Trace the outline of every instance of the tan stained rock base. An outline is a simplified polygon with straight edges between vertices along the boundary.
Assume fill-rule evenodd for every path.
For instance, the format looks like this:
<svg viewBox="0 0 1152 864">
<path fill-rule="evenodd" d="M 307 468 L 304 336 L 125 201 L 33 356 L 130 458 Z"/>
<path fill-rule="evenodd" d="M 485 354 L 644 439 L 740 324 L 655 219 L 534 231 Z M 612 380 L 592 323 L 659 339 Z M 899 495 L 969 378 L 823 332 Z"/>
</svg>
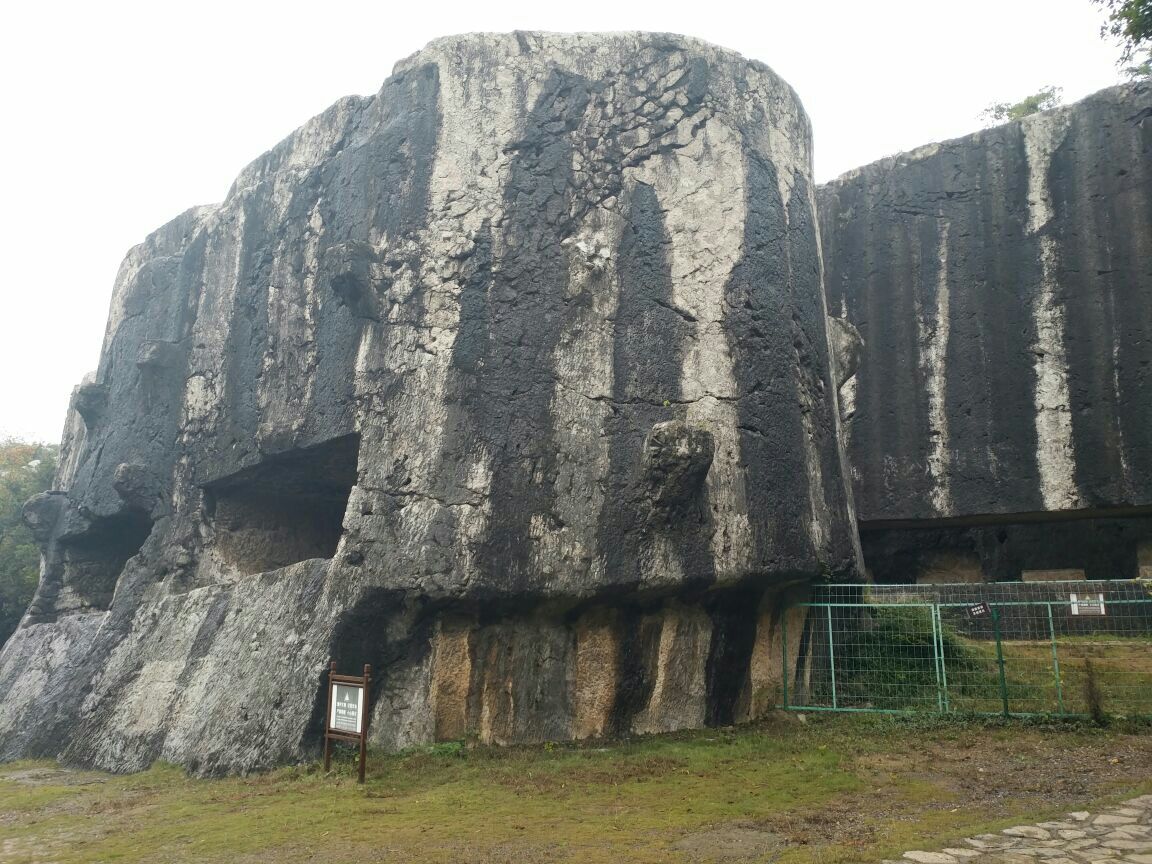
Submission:
<svg viewBox="0 0 1152 864">
<path fill-rule="evenodd" d="M 884 861 L 883 864 L 1018 864 L 1152 864 L 1152 795 L 1143 795 L 1100 813 L 1081 811 L 1067 814 L 1066 821 L 1052 821 L 1009 828 L 997 834 L 984 834 L 963 840 L 968 848 L 947 848 L 940 851 L 909 851 L 904 853 L 901 861 Z"/>
</svg>

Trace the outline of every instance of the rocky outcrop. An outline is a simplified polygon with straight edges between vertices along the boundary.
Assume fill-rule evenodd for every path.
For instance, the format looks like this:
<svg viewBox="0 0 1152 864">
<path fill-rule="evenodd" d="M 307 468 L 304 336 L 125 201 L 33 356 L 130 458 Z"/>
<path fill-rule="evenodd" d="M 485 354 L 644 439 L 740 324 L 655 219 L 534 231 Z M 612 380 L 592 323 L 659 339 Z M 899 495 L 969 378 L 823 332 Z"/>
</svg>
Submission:
<svg viewBox="0 0 1152 864">
<path fill-rule="evenodd" d="M 820 577 L 854 578 L 859 556 L 840 449 L 810 168 L 810 126 L 792 90 L 765 67 L 699 41 L 663 35 L 514 35 L 441 39 L 399 64 L 376 97 L 343 99 L 244 170 L 222 205 L 188 211 L 131 251 L 119 272 L 98 372 L 76 392 L 62 453 L 58 490 L 28 509 L 44 546 L 43 580 L 30 612 L 0 656 L 0 757 L 52 754 L 121 771 L 162 758 L 202 771 L 251 770 L 305 754 L 318 742 L 327 660 L 377 669 L 372 740 L 387 747 L 471 735 L 499 743 L 721 724 L 765 710 L 778 683 L 786 594 Z"/>
<path fill-rule="evenodd" d="M 1145 83 L 1107 89 L 1077 104 L 890 158 L 847 174 L 819 190 L 828 307 L 857 327 L 865 343 L 858 372 L 843 389 L 857 509 L 863 522 L 1098 510 L 1152 506 L 1152 189 L 1152 87 Z"/>
</svg>

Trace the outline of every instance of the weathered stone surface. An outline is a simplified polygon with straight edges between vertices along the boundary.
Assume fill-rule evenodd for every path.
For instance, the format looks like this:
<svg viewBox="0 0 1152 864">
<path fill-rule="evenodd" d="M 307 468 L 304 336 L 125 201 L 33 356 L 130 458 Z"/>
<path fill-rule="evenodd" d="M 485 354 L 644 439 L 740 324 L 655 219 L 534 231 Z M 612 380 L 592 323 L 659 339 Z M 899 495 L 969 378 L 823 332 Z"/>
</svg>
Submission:
<svg viewBox="0 0 1152 864">
<path fill-rule="evenodd" d="M 908 851 L 903 854 L 903 858 L 909 861 L 916 862 L 916 864 L 957 864 L 958 859 L 948 853 L 940 852 Z"/>
<path fill-rule="evenodd" d="M 981 850 L 997 850 L 1015 846 L 1019 844 L 1019 840 L 1015 838 L 1002 836 L 995 834 L 983 834 L 970 838 L 965 838 L 964 841 L 975 848 Z"/>
<path fill-rule="evenodd" d="M 1052 821 L 1006 829 L 1001 835 L 985 834 L 964 840 L 972 849 L 945 848 L 942 853 L 924 852 L 909 852 L 904 855 L 905 860 L 929 860 L 915 856 L 949 855 L 955 858 L 973 858 L 985 864 L 1028 864 L 1039 861 L 1049 864 L 1098 864 L 1102 862 L 1122 861 L 1134 864 L 1152 864 L 1152 857 L 1129 846 L 1116 846 L 1109 833 L 1112 829 L 1106 823 L 1095 827 L 1101 816 L 1121 816 L 1147 822 L 1152 816 L 1148 808 L 1152 795 L 1147 802 L 1140 798 L 1124 802 L 1127 806 L 1115 808 L 1099 815 L 1084 811 L 1068 814 L 1068 818 L 1083 826 L 1085 831 L 1070 827 L 1071 822 Z M 1107 835 L 1106 846 L 1099 845 L 1100 837 L 1087 838 L 1089 832 L 1098 835 Z M 1040 839 L 1056 830 L 1060 839 Z M 1120 843 L 1132 843 L 1128 839 Z"/>
<path fill-rule="evenodd" d="M 391 747 L 468 734 L 499 743 L 725 723 L 770 703 L 772 661 L 755 656 L 781 638 L 774 597 L 817 577 L 855 578 L 859 555 L 841 455 L 810 169 L 810 126 L 792 90 L 764 66 L 692 39 L 659 35 L 517 35 L 441 39 L 400 64 L 376 97 L 343 99 L 244 170 L 221 205 L 188 210 L 129 253 L 118 276 L 98 372 L 77 391 L 63 447 L 57 493 L 30 506 L 29 516 L 44 544 L 44 576 L 31 612 L 0 655 L 0 757 L 51 754 L 124 771 L 164 758 L 201 771 L 250 770 L 310 752 L 319 740 L 326 662 L 376 668 L 372 740 Z"/>
<path fill-rule="evenodd" d="M 855 324 L 864 340 L 859 370 L 844 392 L 858 512 L 862 520 L 904 520 L 1152 505 L 1152 343 L 1145 336 L 1152 328 L 1152 223 L 1152 124 L 1143 119 L 1152 105 L 1152 87 L 1145 83 L 1107 89 L 1077 104 L 890 158 L 847 174 L 819 190 L 829 311 Z"/>
<path fill-rule="evenodd" d="M 1102 835 L 1102 839 L 1111 840 L 1136 840 L 1145 839 L 1142 835 L 1123 829 L 1114 829 L 1108 831 Z"/>
<path fill-rule="evenodd" d="M 1092 821 L 1092 825 L 1103 826 L 1120 826 L 1133 824 L 1138 821 L 1136 816 L 1120 814 L 1121 813 L 1106 813 L 1095 817 Z"/>
<path fill-rule="evenodd" d="M 1051 840 L 1051 834 L 1048 830 L 1037 826 L 1017 826 L 1004 830 L 1002 833 L 1006 836 L 1028 838 L 1038 840 Z"/>
<path fill-rule="evenodd" d="M 1088 850 L 1092 847 L 1098 847 L 1099 843 L 1098 838 L 1086 838 L 1084 839 L 1078 839 L 1066 840 L 1064 843 L 1064 848 L 1073 851 Z"/>
<path fill-rule="evenodd" d="M 1102 842 L 1102 846 L 1113 849 L 1145 853 L 1152 852 L 1152 841 L 1142 840 L 1113 840 L 1109 839 Z"/>
</svg>

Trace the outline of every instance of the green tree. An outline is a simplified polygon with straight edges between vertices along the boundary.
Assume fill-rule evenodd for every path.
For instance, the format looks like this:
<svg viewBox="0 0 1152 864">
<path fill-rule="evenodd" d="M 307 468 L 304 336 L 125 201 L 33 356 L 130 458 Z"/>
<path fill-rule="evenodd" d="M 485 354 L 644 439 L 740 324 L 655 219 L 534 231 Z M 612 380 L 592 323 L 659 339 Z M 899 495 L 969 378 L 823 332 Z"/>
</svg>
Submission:
<svg viewBox="0 0 1152 864">
<path fill-rule="evenodd" d="M 0 441 L 0 646 L 4 643 L 15 629 L 32 598 L 39 578 L 39 550 L 31 534 L 21 521 L 22 505 L 28 498 L 51 487 L 56 465 L 57 451 L 56 446 L 13 440 Z"/>
<path fill-rule="evenodd" d="M 1001 102 L 992 104 L 978 116 L 990 125 L 1017 120 L 1030 115 L 1056 107 L 1061 103 L 1061 97 L 1062 87 L 1048 86 L 1016 103 Z"/>
<path fill-rule="evenodd" d="M 1107 14 L 1107 19 L 1101 30 L 1101 36 L 1115 38 L 1121 45 L 1124 51 L 1120 63 L 1127 64 L 1133 61 L 1142 49 L 1152 45 L 1152 0 L 1092 0 L 1095 4 L 1103 8 Z"/>
<path fill-rule="evenodd" d="M 1122 69 L 1125 76 L 1134 81 L 1146 78 L 1152 78 L 1152 48 L 1150 48 L 1144 53 L 1142 61 L 1139 57 L 1134 57 L 1129 64 Z"/>
</svg>

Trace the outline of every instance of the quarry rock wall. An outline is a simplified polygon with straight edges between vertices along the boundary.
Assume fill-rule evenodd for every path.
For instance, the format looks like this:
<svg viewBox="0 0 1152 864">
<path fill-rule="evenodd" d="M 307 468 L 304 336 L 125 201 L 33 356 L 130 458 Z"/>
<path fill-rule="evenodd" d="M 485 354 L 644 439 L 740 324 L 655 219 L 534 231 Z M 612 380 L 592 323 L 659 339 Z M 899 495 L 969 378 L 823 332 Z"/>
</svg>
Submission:
<svg viewBox="0 0 1152 864">
<path fill-rule="evenodd" d="M 725 724 L 770 708 L 779 677 L 785 599 L 819 578 L 857 579 L 860 553 L 840 443 L 837 397 L 826 324 L 808 121 L 793 91 L 766 67 L 696 40 L 655 34 L 559 35 L 520 33 L 444 38 L 402 62 L 375 97 L 343 99 L 243 170 L 222 205 L 189 210 L 129 253 L 117 278 L 99 369 L 73 396 L 56 490 L 30 501 L 25 513 L 45 551 L 41 585 L 25 620 L 0 654 L 0 758 L 49 755 L 117 770 L 135 770 L 160 757 L 202 772 L 253 770 L 316 751 L 330 657 L 350 672 L 369 661 L 377 671 L 372 741 L 395 747 L 470 735 L 500 743 Z"/>
<path fill-rule="evenodd" d="M 795 605 L 816 582 L 860 579 L 857 506 L 868 572 L 879 582 L 962 582 L 1132 577 L 1152 569 L 1152 86 L 1114 87 L 1067 107 L 868 165 L 816 190 L 811 181 L 811 128 L 795 93 L 766 67 L 700 41 L 662 34 L 512 34 L 442 38 L 399 64 L 376 96 L 341 100 L 242 171 L 222 204 L 186 211 L 129 253 L 117 277 L 99 368 L 74 391 L 54 490 L 28 501 L 24 518 L 44 550 L 41 582 L 23 623 L 0 653 L 0 758 L 42 756 L 127 771 L 163 758 L 202 773 L 253 770 L 315 754 L 321 736 L 329 659 L 348 672 L 374 665 L 371 743 L 392 748 L 464 738 L 507 743 L 666 731 L 754 719 L 777 703 L 784 663 L 804 686 L 806 617 Z"/>
<path fill-rule="evenodd" d="M 862 523 L 1139 508 L 1152 506 L 1152 203 L 1152 88 L 1147 82 L 1106 89 L 1078 103 L 874 163 L 821 187 L 819 197 L 828 304 L 832 313 L 857 327 L 864 343 L 857 374 L 841 390 L 856 504 Z"/>
</svg>

